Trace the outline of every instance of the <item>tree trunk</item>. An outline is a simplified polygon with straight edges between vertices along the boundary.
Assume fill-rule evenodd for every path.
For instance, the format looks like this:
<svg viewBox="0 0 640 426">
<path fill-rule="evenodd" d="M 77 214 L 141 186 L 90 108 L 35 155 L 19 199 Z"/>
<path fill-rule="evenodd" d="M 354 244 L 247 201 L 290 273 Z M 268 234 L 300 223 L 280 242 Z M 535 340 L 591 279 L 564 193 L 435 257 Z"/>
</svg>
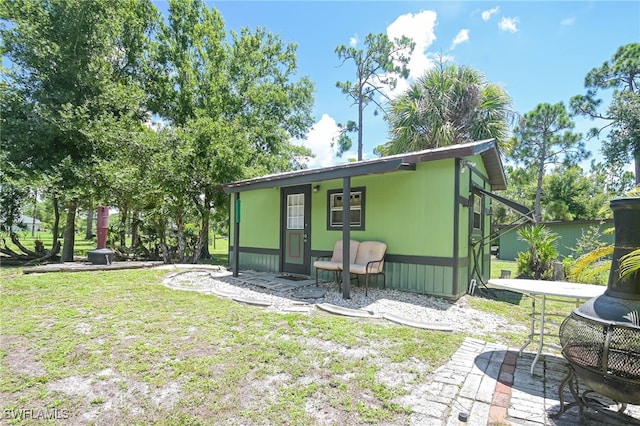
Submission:
<svg viewBox="0 0 640 426">
<path fill-rule="evenodd" d="M 176 219 L 177 235 L 178 245 L 177 249 L 178 251 L 177 255 L 179 263 L 184 263 L 185 255 L 185 250 L 186 242 L 185 244 L 184 224 L 183 215 L 181 211 L 176 214 Z"/>
<path fill-rule="evenodd" d="M 156 233 L 160 242 L 159 246 L 162 251 L 161 256 L 165 264 L 170 263 L 170 257 L 168 248 L 166 242 L 166 222 L 160 219 L 156 224 Z M 156 246 L 156 255 L 160 255 L 157 250 L 158 246 Z"/>
<path fill-rule="evenodd" d="M 194 264 L 200 259 L 210 259 L 211 257 L 208 246 L 209 244 L 209 231 L 212 202 L 210 197 L 205 194 L 204 205 L 200 211 L 202 220 L 202 224 L 194 256 Z"/>
<path fill-rule="evenodd" d="M 635 180 L 636 186 L 640 186 L 640 152 L 637 152 L 635 156 Z"/>
<path fill-rule="evenodd" d="M 538 175 L 536 193 L 534 208 L 534 223 L 539 224 L 542 218 L 541 213 L 541 198 L 542 186 L 544 171 L 544 167 L 542 166 L 539 168 Z"/>
<path fill-rule="evenodd" d="M 119 223 L 119 229 L 120 247 L 126 247 L 126 223 L 128 214 L 128 210 L 127 206 L 125 206 L 120 210 Z"/>
<path fill-rule="evenodd" d="M 362 88 L 362 84 L 360 84 L 358 103 L 358 161 L 362 161 L 363 157 L 363 111 L 364 107 L 363 102 Z"/>
<path fill-rule="evenodd" d="M 31 236 L 34 237 L 35 237 L 35 230 L 37 211 L 37 196 L 38 192 L 37 189 L 36 189 L 34 197 L 34 206 L 33 211 Z"/>
<path fill-rule="evenodd" d="M 140 215 L 140 211 L 136 210 L 132 212 L 131 231 L 131 247 L 134 248 L 138 246 L 139 242 L 139 235 Z"/>
<path fill-rule="evenodd" d="M 53 197 L 54 219 L 53 228 L 52 230 L 53 234 L 53 238 L 52 247 L 55 247 L 58 242 L 59 228 L 60 215 L 59 208 L 59 200 L 57 196 Z"/>
<path fill-rule="evenodd" d="M 85 238 L 87 240 L 91 240 L 93 237 L 93 231 L 92 233 L 93 225 L 93 218 L 94 210 L 92 205 L 87 211 L 87 222 Z"/>
<path fill-rule="evenodd" d="M 201 210 L 202 218 L 202 223 L 201 228 L 195 250 L 194 251 L 193 263 L 197 263 L 201 258 L 208 259 L 210 258 L 208 247 L 209 222 L 210 214 L 210 210 L 206 208 Z M 205 204 L 208 204 L 206 200 L 205 199 Z"/>
<path fill-rule="evenodd" d="M 33 260 L 27 262 L 22 266 L 29 266 L 37 264 L 46 260 L 48 260 L 54 258 L 57 254 L 60 248 L 60 245 L 58 241 L 52 248 L 49 252 L 42 256 Z"/>
<path fill-rule="evenodd" d="M 538 224 L 542 221 L 541 208 L 541 197 L 543 181 L 544 173 L 545 169 L 546 149 L 545 143 L 543 140 L 543 144 L 538 160 L 539 160 L 536 193 L 534 208 L 534 223 Z"/>
<path fill-rule="evenodd" d="M 61 256 L 61 262 L 72 262 L 73 258 L 75 238 L 75 221 L 76 213 L 78 206 L 78 199 L 74 198 L 69 204 L 66 223 L 64 234 L 64 241 L 63 248 Z"/>
</svg>

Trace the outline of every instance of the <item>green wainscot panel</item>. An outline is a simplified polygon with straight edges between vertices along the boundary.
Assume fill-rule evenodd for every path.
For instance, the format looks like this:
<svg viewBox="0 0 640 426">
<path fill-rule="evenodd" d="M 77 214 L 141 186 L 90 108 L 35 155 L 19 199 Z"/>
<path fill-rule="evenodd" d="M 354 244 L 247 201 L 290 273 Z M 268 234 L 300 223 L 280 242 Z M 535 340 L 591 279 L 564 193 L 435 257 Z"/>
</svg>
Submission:
<svg viewBox="0 0 640 426">
<path fill-rule="evenodd" d="M 391 288 L 408 292 L 438 296 L 449 298 L 454 297 L 452 285 L 453 285 L 453 268 L 445 266 L 427 265 L 401 263 L 389 262 L 385 262 L 385 269 L 387 280 L 387 288 Z M 375 287 L 375 280 L 373 284 Z"/>
<path fill-rule="evenodd" d="M 253 270 L 263 272 L 271 272 L 275 273 L 279 272 L 280 266 L 280 261 L 279 256 L 269 254 L 247 253 L 241 252 L 239 262 L 240 271 L 245 270 Z M 234 259 L 234 255 L 233 251 L 230 251 L 229 260 L 230 258 L 230 264 L 233 265 Z"/>
<path fill-rule="evenodd" d="M 401 263 L 389 262 L 385 262 L 386 288 L 391 289 L 420 294 L 439 296 L 447 298 L 454 298 L 452 285 L 453 281 L 453 268 L 444 266 L 426 265 Z M 335 273 L 326 271 L 319 271 L 318 276 L 319 282 L 335 282 Z M 369 286 L 373 288 L 382 288 L 383 284 L 383 277 L 380 275 L 371 277 Z M 354 278 L 352 282 L 352 288 L 357 288 L 357 282 Z M 360 277 L 360 285 L 364 287 L 364 277 Z M 312 277 L 315 277 L 315 269 L 312 269 Z"/>
</svg>

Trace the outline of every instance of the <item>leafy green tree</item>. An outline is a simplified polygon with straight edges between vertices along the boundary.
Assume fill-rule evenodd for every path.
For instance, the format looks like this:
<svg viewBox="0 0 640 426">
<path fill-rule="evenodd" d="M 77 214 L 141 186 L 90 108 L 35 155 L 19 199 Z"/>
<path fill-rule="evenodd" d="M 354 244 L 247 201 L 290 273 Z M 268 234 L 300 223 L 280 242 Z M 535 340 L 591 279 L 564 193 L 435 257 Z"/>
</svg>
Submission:
<svg viewBox="0 0 640 426">
<path fill-rule="evenodd" d="M 532 211 L 535 198 L 536 189 L 535 178 L 535 171 L 528 169 L 507 164 L 505 167 L 505 174 L 509 185 L 502 195 L 507 198 L 527 207 Z M 499 202 L 492 206 L 492 215 L 491 219 L 492 225 L 498 225 L 509 224 L 523 218 Z"/>
<path fill-rule="evenodd" d="M 577 166 L 567 167 L 561 166 L 554 169 L 552 173 L 544 177 L 542 196 L 541 201 L 544 206 L 543 219 L 549 221 L 566 221 L 595 219 L 599 217 L 598 213 L 600 209 L 608 200 L 608 196 L 594 180 L 584 174 L 581 168 Z"/>
<path fill-rule="evenodd" d="M 358 118 L 357 122 L 350 121 L 342 128 L 347 131 L 357 131 L 358 137 L 358 155 L 357 160 L 361 161 L 363 157 L 363 114 L 366 107 L 373 102 L 379 110 L 384 111 L 384 107 L 376 97 L 381 96 L 388 99 L 387 91 L 396 87 L 398 77 L 407 78 L 409 73 L 407 65 L 415 45 L 413 41 L 407 37 L 391 40 L 384 34 L 368 34 L 364 41 L 365 48 L 361 49 L 351 46 L 341 45 L 334 50 L 343 63 L 353 59 L 356 67 L 355 81 L 336 82 L 336 86 L 344 94 L 351 99 L 358 109 Z M 340 154 L 350 148 L 351 140 L 343 130 L 338 140 L 338 150 Z"/>
<path fill-rule="evenodd" d="M 487 82 L 482 74 L 471 67 L 440 63 L 437 67 L 427 72 L 413 84 L 405 94 L 391 102 L 391 108 L 387 118 L 390 126 L 391 141 L 377 149 L 382 155 L 388 155 L 491 138 L 495 138 L 500 146 L 505 147 L 508 140 L 508 130 L 513 114 L 510 108 L 511 100 L 505 91 L 497 84 Z"/>
<path fill-rule="evenodd" d="M 635 159 L 635 178 L 636 186 L 640 184 L 640 43 L 631 43 L 620 47 L 612 57 L 601 66 L 593 69 L 586 75 L 584 84 L 587 89 L 586 95 L 578 95 L 571 98 L 570 106 L 573 112 L 594 119 L 600 119 L 605 121 L 606 125 L 591 130 L 590 136 L 598 136 L 604 129 L 609 129 L 608 139 L 603 142 L 603 152 L 611 165 L 623 165 Z M 602 100 L 597 98 L 598 91 L 613 89 L 612 101 L 605 112 L 601 111 Z"/>
<path fill-rule="evenodd" d="M 177 153 L 175 158 L 162 158 L 167 181 L 168 201 L 176 203 L 171 208 L 177 216 L 174 221 L 183 223 L 192 206 L 200 215 L 200 234 L 192 261 L 197 261 L 200 256 L 208 256 L 209 223 L 212 210 L 226 210 L 225 198 L 218 189 L 220 184 L 251 176 L 289 170 L 299 165 L 297 157 L 310 154 L 307 149 L 289 143 L 292 139 L 302 137 L 312 122 L 313 85 L 307 77 L 297 79 L 296 45 L 284 43 L 278 36 L 260 28 L 253 30 L 245 28 L 238 33 L 225 34 L 223 18 L 217 10 L 208 8 L 202 0 L 170 0 L 167 25 L 162 25 L 158 42 L 153 53 L 154 63 L 150 85 L 152 111 L 169 123 L 163 141 L 165 151 Z M 179 235 L 180 257 L 184 257 L 182 239 Z"/>
<path fill-rule="evenodd" d="M 570 166 L 591 155 L 585 150 L 581 135 L 570 131 L 575 125 L 570 118 L 563 103 L 558 103 L 553 105 L 544 103 L 536 106 L 532 111 L 525 114 L 521 119 L 518 126 L 514 129 L 510 157 L 528 169 L 536 170 L 536 193 L 534 207 L 534 218 L 537 224 L 542 220 L 542 210 L 541 205 L 543 181 L 546 169 L 550 165 L 564 164 Z"/>
<path fill-rule="evenodd" d="M 46 2 L 35 0 L 4 2 L 0 10 L 2 47 L 4 54 L 13 62 L 13 68 L 3 73 L 12 94 L 7 111 L 9 117 L 0 137 L 1 149 L 8 153 L 9 160 L 31 177 L 55 181 L 67 200 L 67 217 L 62 261 L 72 260 L 75 235 L 75 216 L 80 199 L 95 182 L 94 167 L 129 140 L 130 128 L 140 123 L 144 94 L 140 82 L 141 70 L 147 37 L 156 17 L 155 8 L 148 0 L 131 0 L 115 2 L 108 0 L 54 0 Z"/>
<path fill-rule="evenodd" d="M 21 213 L 21 206 L 28 195 L 28 187 L 24 184 L 24 180 L 22 179 L 18 170 L 12 170 L 11 165 L 4 159 L 4 155 L 0 152 L 0 181 L 0 233 L 4 233 L 9 234 L 13 226 L 17 224 Z"/>
<path fill-rule="evenodd" d="M 624 169 L 624 166 L 619 163 L 615 164 L 608 163 L 592 160 L 590 167 L 589 176 L 597 186 L 603 189 L 603 191 L 611 196 L 622 196 L 633 188 L 635 180 L 633 172 Z M 609 209 L 607 204 L 607 209 Z"/>
</svg>

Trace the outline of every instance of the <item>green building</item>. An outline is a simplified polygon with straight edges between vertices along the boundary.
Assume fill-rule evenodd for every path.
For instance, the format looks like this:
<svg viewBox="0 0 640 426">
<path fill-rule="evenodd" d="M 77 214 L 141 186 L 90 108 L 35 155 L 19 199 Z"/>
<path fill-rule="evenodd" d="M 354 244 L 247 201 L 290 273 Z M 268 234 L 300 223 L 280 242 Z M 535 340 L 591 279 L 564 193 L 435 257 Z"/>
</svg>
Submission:
<svg viewBox="0 0 640 426">
<path fill-rule="evenodd" d="M 573 254 L 578 242 L 586 232 L 593 228 L 599 229 L 600 233 L 598 240 L 604 244 L 613 244 L 615 240 L 614 233 L 602 233 L 606 230 L 614 227 L 613 219 L 600 219 L 598 220 L 582 220 L 563 222 L 557 221 L 540 223 L 552 232 L 558 235 L 559 237 L 555 244 L 558 255 L 562 258 L 575 255 Z M 520 252 L 526 252 L 528 249 L 528 244 L 519 238 L 519 229 L 526 224 L 513 228 L 509 228 L 501 226 L 496 227 L 500 234 L 499 245 L 499 258 L 503 260 L 515 260 Z"/>
<path fill-rule="evenodd" d="M 494 140 L 486 140 L 322 168 L 281 173 L 231 183 L 223 186 L 225 192 L 232 195 L 230 226 L 232 230 L 229 258 L 235 275 L 243 269 L 307 275 L 315 274 L 312 262 L 319 256 L 330 254 L 337 240 L 380 241 L 386 243 L 385 269 L 387 288 L 456 299 L 465 294 L 474 275 L 479 273 L 486 281 L 490 273 L 490 248 L 486 240 L 490 230 L 491 199 L 495 198 L 523 211 L 528 210 L 490 192 L 506 188 L 506 180 L 499 151 Z M 349 201 L 348 220 L 344 220 L 343 209 L 347 197 Z M 333 275 L 320 271 L 323 279 L 333 279 Z M 378 285 L 374 277 L 372 285 Z"/>
</svg>

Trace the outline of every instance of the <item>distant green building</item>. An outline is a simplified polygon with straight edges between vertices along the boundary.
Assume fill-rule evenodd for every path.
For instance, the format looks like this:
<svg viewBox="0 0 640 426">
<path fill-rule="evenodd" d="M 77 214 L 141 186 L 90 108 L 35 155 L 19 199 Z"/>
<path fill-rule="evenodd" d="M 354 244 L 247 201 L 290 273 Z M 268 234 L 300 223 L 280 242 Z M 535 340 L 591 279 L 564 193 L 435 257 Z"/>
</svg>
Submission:
<svg viewBox="0 0 640 426">
<path fill-rule="evenodd" d="M 337 240 L 347 239 L 380 241 L 388 244 L 384 267 L 388 288 L 456 299 L 467 292 L 470 281 L 476 272 L 488 280 L 490 273 L 490 248 L 486 239 L 490 231 L 491 200 L 497 196 L 490 191 L 506 189 L 506 180 L 499 151 L 494 140 L 486 140 L 317 169 L 302 170 L 265 176 L 224 185 L 224 191 L 232 195 L 230 222 L 231 237 L 229 258 L 235 274 L 242 269 L 309 275 L 314 275 L 313 262 L 318 256 L 330 254 Z M 346 191 L 350 194 L 350 217 L 345 222 L 342 209 Z M 321 276 L 330 280 L 333 276 L 323 271 Z"/>
<path fill-rule="evenodd" d="M 564 222 L 543 222 L 542 224 L 560 237 L 556 243 L 556 248 L 560 257 L 563 258 L 574 254 L 573 250 L 575 250 L 577 241 L 592 227 L 598 228 L 601 232 L 609 228 L 613 228 L 613 219 L 602 219 L 598 220 L 584 220 Z M 528 244 L 519 239 L 518 231 L 520 227 L 504 232 L 504 227 L 498 226 L 503 232 L 500 232 L 499 247 L 499 258 L 502 260 L 515 260 L 519 252 L 523 252 L 528 250 Z M 608 234 L 601 234 L 599 240 L 606 244 L 613 244 L 615 241 L 614 233 Z"/>
</svg>

